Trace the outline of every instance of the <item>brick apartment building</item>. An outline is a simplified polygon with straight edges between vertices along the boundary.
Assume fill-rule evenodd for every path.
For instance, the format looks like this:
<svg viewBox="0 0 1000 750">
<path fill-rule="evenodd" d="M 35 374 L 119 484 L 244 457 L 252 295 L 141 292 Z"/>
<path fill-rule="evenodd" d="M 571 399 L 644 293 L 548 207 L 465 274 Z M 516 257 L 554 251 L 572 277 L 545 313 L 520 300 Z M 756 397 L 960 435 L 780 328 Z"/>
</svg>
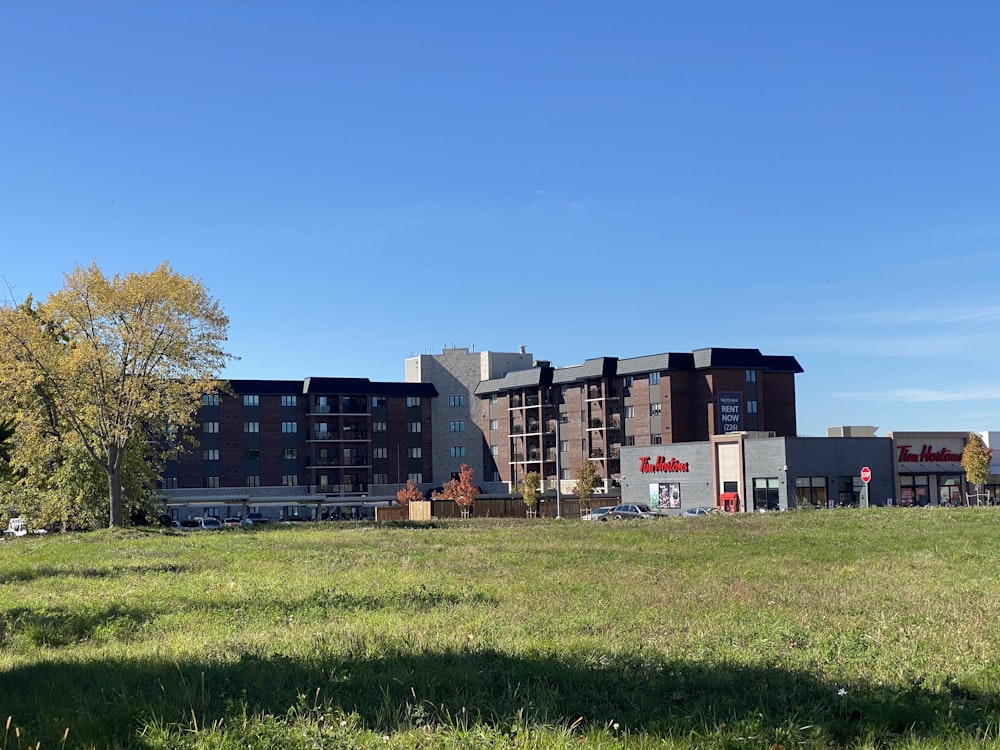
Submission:
<svg viewBox="0 0 1000 750">
<path fill-rule="evenodd" d="M 324 507 L 351 506 L 355 499 L 366 496 L 373 485 L 404 485 L 409 477 L 420 483 L 432 476 L 431 411 L 437 392 L 432 384 L 379 382 L 358 378 L 308 378 L 303 381 L 229 380 L 231 393 L 207 394 L 198 413 L 197 446 L 166 466 L 161 482 L 167 505 L 204 515 L 242 515 L 257 507 L 281 508 L 281 515 L 297 515 L 299 507 L 315 505 L 318 516 Z"/>
<path fill-rule="evenodd" d="M 481 382 L 474 391 L 481 404 L 480 424 L 486 441 L 483 460 L 485 480 L 517 485 L 527 472 L 539 472 L 547 489 L 554 488 L 556 478 L 571 481 L 585 460 L 593 463 L 608 490 L 622 477 L 620 457 L 621 447 L 704 441 L 723 433 L 749 431 L 792 437 L 796 434 L 795 388 L 794 376 L 803 370 L 793 356 L 763 356 L 758 350 L 707 348 L 688 353 L 671 353 L 624 359 L 600 356 L 573 367 L 554 368 L 547 362 L 538 362 L 530 369 L 513 371 L 501 378 Z"/>
</svg>

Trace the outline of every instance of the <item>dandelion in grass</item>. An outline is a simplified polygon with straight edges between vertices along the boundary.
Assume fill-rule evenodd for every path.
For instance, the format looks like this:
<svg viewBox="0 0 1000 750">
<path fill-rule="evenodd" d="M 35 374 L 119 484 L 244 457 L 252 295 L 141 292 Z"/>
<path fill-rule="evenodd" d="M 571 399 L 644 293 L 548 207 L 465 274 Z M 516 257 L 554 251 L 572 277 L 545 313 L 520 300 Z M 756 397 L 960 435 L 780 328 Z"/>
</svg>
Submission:
<svg viewBox="0 0 1000 750">
<path fill-rule="evenodd" d="M 838 696 L 842 697 L 846 695 L 847 695 L 848 692 L 846 688 L 840 687 L 837 692 Z"/>
</svg>

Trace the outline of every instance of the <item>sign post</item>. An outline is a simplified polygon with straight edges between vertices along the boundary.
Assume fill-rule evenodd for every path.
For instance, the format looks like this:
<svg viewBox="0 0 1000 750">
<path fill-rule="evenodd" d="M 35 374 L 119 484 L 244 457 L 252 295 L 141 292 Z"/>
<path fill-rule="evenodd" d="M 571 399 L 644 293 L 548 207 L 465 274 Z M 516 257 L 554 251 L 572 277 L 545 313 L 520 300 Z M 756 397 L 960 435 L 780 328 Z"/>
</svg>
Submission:
<svg viewBox="0 0 1000 750">
<path fill-rule="evenodd" d="M 860 503 L 861 507 L 869 507 L 868 489 L 872 474 L 870 467 L 865 466 L 861 468 L 860 477 L 863 483 L 863 486 L 860 499 Z"/>
</svg>

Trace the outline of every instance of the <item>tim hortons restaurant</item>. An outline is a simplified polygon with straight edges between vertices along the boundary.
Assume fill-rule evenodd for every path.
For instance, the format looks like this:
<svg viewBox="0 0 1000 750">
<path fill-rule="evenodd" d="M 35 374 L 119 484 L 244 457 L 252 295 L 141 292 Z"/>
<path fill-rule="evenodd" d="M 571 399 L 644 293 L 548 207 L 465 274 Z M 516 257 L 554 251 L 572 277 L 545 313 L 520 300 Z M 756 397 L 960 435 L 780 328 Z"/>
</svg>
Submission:
<svg viewBox="0 0 1000 750">
<path fill-rule="evenodd" d="M 705 442 L 621 448 L 622 502 L 646 503 L 659 512 L 675 515 L 691 508 L 717 508 L 730 512 L 759 512 L 809 507 L 820 508 L 879 506 L 946 506 L 984 502 L 967 486 L 960 458 L 968 436 L 963 432 L 896 432 L 884 437 L 775 437 L 768 433 L 741 432 L 718 435 Z"/>
<path fill-rule="evenodd" d="M 892 504 L 895 491 L 893 441 L 887 437 L 775 437 L 768 433 L 739 432 L 718 435 L 705 442 L 621 448 L 622 477 L 621 482 L 622 502 L 645 503 L 661 513 L 677 515 L 690 508 L 719 508 L 728 512 L 774 511 L 805 507 L 826 508 Z M 862 469 L 866 467 L 869 482 L 862 481 Z"/>
</svg>

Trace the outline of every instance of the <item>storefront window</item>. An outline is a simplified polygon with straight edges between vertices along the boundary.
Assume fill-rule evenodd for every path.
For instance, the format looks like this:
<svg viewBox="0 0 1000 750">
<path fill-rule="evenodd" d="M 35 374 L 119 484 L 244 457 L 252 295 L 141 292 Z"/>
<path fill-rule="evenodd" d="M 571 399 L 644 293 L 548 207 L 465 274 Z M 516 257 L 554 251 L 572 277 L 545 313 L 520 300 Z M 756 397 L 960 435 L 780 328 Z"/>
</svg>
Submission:
<svg viewBox="0 0 1000 750">
<path fill-rule="evenodd" d="M 828 508 L 827 482 L 826 477 L 796 477 L 795 482 L 797 507 Z"/>
<path fill-rule="evenodd" d="M 958 476 L 949 476 L 943 475 L 938 477 L 939 504 L 942 506 L 959 506 L 963 504 L 963 499 L 961 489 L 961 478 Z"/>
<path fill-rule="evenodd" d="M 837 480 L 837 488 L 836 507 L 858 507 L 860 504 L 860 498 L 864 484 L 859 476 L 840 476 Z"/>
<path fill-rule="evenodd" d="M 922 475 L 902 474 L 900 477 L 900 506 L 924 506 L 928 505 L 930 501 L 929 488 L 929 475 Z"/>
<path fill-rule="evenodd" d="M 754 510 L 758 511 L 763 510 L 779 510 L 779 481 L 777 477 L 771 477 L 767 478 L 753 478 L 754 505 Z"/>
</svg>

